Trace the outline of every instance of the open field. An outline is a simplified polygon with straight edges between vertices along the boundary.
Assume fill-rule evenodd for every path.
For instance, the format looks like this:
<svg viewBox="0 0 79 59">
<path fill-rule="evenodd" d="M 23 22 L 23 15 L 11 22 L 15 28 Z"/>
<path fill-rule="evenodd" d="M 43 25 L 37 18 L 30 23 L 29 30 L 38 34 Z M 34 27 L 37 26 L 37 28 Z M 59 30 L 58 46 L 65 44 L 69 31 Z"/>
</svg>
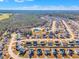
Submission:
<svg viewBox="0 0 79 59">
<path fill-rule="evenodd" d="M 0 14 L 0 21 L 4 20 L 9 19 L 9 17 L 13 14 L 7 14 L 9 13 L 5 14 Z"/>
</svg>

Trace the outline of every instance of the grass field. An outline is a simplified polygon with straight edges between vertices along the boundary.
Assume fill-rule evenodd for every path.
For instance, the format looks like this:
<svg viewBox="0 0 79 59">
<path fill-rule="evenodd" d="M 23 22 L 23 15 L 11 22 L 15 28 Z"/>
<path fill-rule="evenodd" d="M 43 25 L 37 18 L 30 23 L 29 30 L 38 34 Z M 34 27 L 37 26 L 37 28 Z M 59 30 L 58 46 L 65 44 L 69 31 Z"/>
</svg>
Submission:
<svg viewBox="0 0 79 59">
<path fill-rule="evenodd" d="M 5 14 L 0 14 L 0 21 L 3 20 L 8 19 L 10 16 L 11 15 L 13 14 L 9 14 L 7 13 Z"/>
</svg>

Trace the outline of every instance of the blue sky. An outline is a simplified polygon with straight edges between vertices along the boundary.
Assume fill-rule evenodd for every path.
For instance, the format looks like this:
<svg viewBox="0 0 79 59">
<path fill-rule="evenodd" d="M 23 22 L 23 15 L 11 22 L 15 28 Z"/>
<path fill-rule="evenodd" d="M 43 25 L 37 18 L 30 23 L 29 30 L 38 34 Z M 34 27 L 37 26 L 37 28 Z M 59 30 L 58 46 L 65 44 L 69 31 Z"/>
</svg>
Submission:
<svg viewBox="0 0 79 59">
<path fill-rule="evenodd" d="M 2 9 L 7 10 L 5 9 L 10 10 L 12 10 L 10 9 L 15 10 L 79 10 L 79 0 L 0 0 L 0 7 L 1 11 Z"/>
</svg>

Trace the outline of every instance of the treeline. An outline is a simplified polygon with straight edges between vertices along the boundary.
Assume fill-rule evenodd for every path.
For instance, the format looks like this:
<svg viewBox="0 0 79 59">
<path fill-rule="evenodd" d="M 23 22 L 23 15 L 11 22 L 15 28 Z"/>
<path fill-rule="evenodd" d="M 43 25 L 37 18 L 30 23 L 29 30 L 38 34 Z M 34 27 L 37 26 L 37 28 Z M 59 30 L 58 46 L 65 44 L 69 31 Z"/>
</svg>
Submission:
<svg viewBox="0 0 79 59">
<path fill-rule="evenodd" d="M 42 26 L 46 24 L 48 22 L 45 20 L 43 20 L 38 17 L 41 15 L 35 15 L 31 14 L 33 15 L 21 14 L 12 14 L 14 15 L 10 16 L 10 18 L 3 21 L 0 21 L 0 31 L 7 28 L 8 29 L 16 29 L 17 28 L 24 31 L 30 30 L 28 29 L 34 27 L 38 26 Z"/>
</svg>

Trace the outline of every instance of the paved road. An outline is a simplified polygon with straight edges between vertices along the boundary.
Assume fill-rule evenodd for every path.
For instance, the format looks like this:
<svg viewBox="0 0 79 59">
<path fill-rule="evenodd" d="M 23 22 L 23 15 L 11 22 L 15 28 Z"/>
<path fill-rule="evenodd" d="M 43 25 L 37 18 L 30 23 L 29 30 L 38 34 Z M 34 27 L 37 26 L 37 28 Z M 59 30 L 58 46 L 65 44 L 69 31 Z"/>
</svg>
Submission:
<svg viewBox="0 0 79 59">
<path fill-rule="evenodd" d="M 12 34 L 12 38 L 9 47 L 8 47 L 8 52 L 11 57 L 13 57 L 14 59 L 30 59 L 30 58 L 23 58 L 18 56 L 18 55 L 15 54 L 15 53 L 12 51 L 12 47 L 13 45 L 12 45 L 14 42 L 18 42 L 18 41 L 15 41 L 16 34 Z M 43 58 L 36 57 L 36 58 L 31 58 L 31 59 L 56 59 L 54 57 L 49 58 L 44 55 L 42 56 Z M 73 59 L 73 58 L 68 55 L 67 58 L 65 58 L 65 59 Z M 61 59 L 61 58 L 64 59 L 64 58 L 62 58 L 62 56 L 61 55 L 58 56 L 59 57 L 58 59 Z M 78 59 L 78 58 L 74 58 L 74 59 Z M 66 48 L 63 48 L 66 49 Z M 22 40 L 21 40 L 22 41 Z M 24 40 L 23 40 L 24 41 Z M 26 41 L 26 40 L 25 41 Z M 36 53 L 36 52 L 35 52 Z M 36 55 L 36 54 L 35 55 Z"/>
<path fill-rule="evenodd" d="M 52 28 L 53 34 L 56 30 L 56 21 L 53 21 Z"/>
<path fill-rule="evenodd" d="M 70 39 L 74 39 L 74 35 L 70 28 L 64 20 L 62 20 L 63 23 L 67 29 L 68 32 L 70 33 L 71 37 Z"/>
<path fill-rule="evenodd" d="M 22 58 L 21 58 L 13 53 L 12 48 L 12 43 L 14 42 L 16 35 L 17 34 L 12 34 L 12 38 L 10 44 L 8 48 L 8 51 L 9 55 L 15 59 L 24 59 Z M 25 57 L 25 59 L 26 59 L 26 58 Z"/>
<path fill-rule="evenodd" d="M 70 21 L 77 26 L 78 26 L 79 29 L 79 25 L 76 21 L 72 20 Z"/>
<path fill-rule="evenodd" d="M 16 35 L 17 34 L 12 34 L 12 38 L 8 48 L 8 51 L 9 55 L 15 59 L 31 59 L 29 58 L 24 58 L 20 57 L 13 52 L 12 49 L 12 45 L 14 42 L 18 42 L 19 41 L 15 41 Z M 70 39 L 74 38 L 73 34 L 68 26 L 64 20 L 62 20 L 63 23 L 66 27 L 69 32 L 72 36 Z M 31 58 L 34 59 L 57 59 L 55 58 L 50 58 L 44 57 L 46 58 Z M 54 27 L 52 29 L 54 28 L 53 32 L 55 30 L 56 22 L 57 21 L 53 21 L 53 25 Z M 21 40 L 21 42 L 24 41 L 30 41 L 27 39 L 25 40 Z M 69 59 L 73 59 L 73 58 L 69 56 Z M 35 40 L 35 39 L 29 39 L 31 40 Z M 39 39 L 36 39 L 36 41 L 37 40 Z M 62 58 L 57 58 L 60 59 Z M 41 40 L 40 38 L 39 40 Z M 66 57 L 65 59 L 67 59 Z M 45 39 L 44 38 L 44 40 L 45 40 Z M 46 38 L 46 40 L 47 40 L 47 39 Z M 44 54 L 44 56 L 45 56 L 45 55 Z M 74 57 L 74 59 L 75 59 L 75 58 Z M 77 58 L 76 57 L 76 59 L 77 59 Z"/>
<path fill-rule="evenodd" d="M 10 44 L 8 48 L 8 51 L 9 55 L 15 59 L 31 59 L 29 58 L 24 58 L 20 57 L 13 52 L 12 49 L 12 44 L 14 43 L 16 36 L 16 34 L 12 34 L 12 38 Z M 40 59 L 38 58 L 31 58 L 34 59 Z M 43 59 L 45 58 L 40 58 Z M 17 42 L 17 41 L 16 40 L 16 42 Z"/>
</svg>

